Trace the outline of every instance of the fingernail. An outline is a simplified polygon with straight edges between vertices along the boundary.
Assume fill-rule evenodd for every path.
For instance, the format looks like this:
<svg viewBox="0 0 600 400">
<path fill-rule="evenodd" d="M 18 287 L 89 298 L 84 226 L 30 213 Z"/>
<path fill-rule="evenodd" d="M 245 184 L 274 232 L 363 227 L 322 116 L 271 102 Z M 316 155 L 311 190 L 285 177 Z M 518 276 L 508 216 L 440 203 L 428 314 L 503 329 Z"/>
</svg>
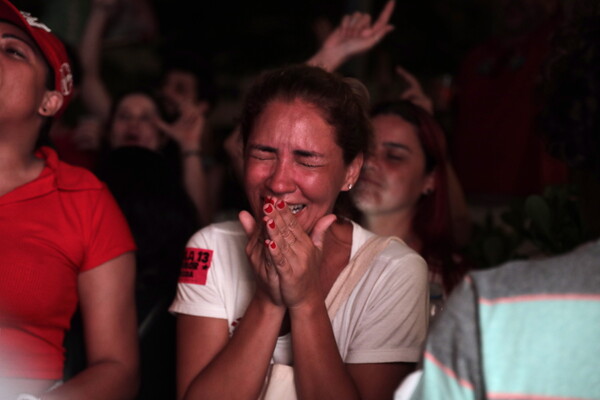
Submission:
<svg viewBox="0 0 600 400">
<path fill-rule="evenodd" d="M 274 209 L 273 210 L 273 206 L 270 204 L 266 204 L 268 205 L 264 206 L 264 211 L 268 214 L 272 213 Z"/>
<path fill-rule="evenodd" d="M 269 228 L 274 229 L 275 227 L 275 223 L 272 219 L 268 224 Z"/>
<path fill-rule="evenodd" d="M 278 201 L 276 205 L 278 207 L 276 208 L 283 209 L 285 206 L 285 202 L 283 200 L 279 200 L 281 201 Z"/>
</svg>

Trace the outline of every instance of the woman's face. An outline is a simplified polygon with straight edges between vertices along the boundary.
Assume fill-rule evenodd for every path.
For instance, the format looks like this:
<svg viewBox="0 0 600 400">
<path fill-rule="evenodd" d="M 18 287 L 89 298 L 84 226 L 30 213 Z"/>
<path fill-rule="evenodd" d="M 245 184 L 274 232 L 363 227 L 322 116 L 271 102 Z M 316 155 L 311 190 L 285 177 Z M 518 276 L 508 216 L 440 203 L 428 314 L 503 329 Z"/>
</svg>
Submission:
<svg viewBox="0 0 600 400">
<path fill-rule="evenodd" d="M 310 232 L 319 218 L 331 212 L 339 192 L 348 189 L 348 185 L 354 183 L 358 177 L 362 163 L 362 155 L 348 165 L 344 164 L 342 148 L 335 143 L 335 129 L 323 119 L 314 106 L 299 100 L 291 102 L 274 101 L 268 104 L 262 113 L 256 119 L 245 150 L 245 188 L 255 217 L 263 216 L 262 208 L 267 197 L 274 197 L 285 201 L 296 216 L 300 224 L 306 232 Z"/>
<path fill-rule="evenodd" d="M 396 115 L 388 114 L 374 117 L 372 121 L 375 134 L 375 141 L 374 152 L 368 156 L 355 189 L 351 193 L 355 204 L 359 210 L 366 214 L 380 214 L 413 210 L 422 194 L 434 189 L 434 178 L 433 173 L 426 173 L 425 169 L 426 161 L 422 146 L 419 140 L 416 126 Z"/>
<path fill-rule="evenodd" d="M 21 29 L 7 22 L 0 22 L 0 91 L 2 95 L 0 99 L 0 118 L 8 120 L 20 118 L 31 118 L 37 113 L 47 116 L 52 114 L 44 111 L 48 92 L 46 85 L 47 76 L 49 72 L 43 57 L 33 40 Z M 0 134 L 6 134 L 11 132 L 0 132 Z"/>
<path fill-rule="evenodd" d="M 110 143 L 112 148 L 116 148 L 124 146 L 139 146 L 155 151 L 159 150 L 162 144 L 162 136 L 155 123 L 156 118 L 158 118 L 158 111 L 155 103 L 151 98 L 143 94 L 132 94 L 123 98 L 117 107 L 113 119 L 110 136 Z"/>
</svg>

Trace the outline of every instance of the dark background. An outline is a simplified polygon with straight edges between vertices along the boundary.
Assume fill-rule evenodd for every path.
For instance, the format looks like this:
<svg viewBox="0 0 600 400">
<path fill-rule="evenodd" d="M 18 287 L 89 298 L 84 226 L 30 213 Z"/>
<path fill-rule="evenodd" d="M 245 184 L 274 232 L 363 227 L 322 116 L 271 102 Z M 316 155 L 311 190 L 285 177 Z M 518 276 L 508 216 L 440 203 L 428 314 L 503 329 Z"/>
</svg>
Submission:
<svg viewBox="0 0 600 400">
<path fill-rule="evenodd" d="M 195 49 L 210 59 L 219 74 L 242 74 L 251 73 L 266 67 L 305 60 L 318 47 L 311 27 L 317 17 L 324 17 L 336 25 L 345 13 L 360 10 L 377 15 L 386 1 L 380 0 L 278 1 L 274 0 L 246 1 L 238 0 L 216 1 L 147 0 L 155 11 L 159 36 L 147 40 L 146 45 L 152 44 L 159 51 L 180 47 Z M 378 52 L 385 52 L 394 63 L 400 63 L 420 76 L 454 72 L 460 59 L 466 50 L 490 34 L 494 25 L 490 0 L 398 0 L 391 22 L 396 28 L 367 58 L 374 58 Z M 16 6 L 37 16 L 68 42 L 76 46 L 89 10 L 89 0 L 14 0 Z"/>
<path fill-rule="evenodd" d="M 121 0 L 121 9 L 115 16 L 106 33 L 103 55 L 102 75 L 108 88 L 114 94 L 136 87 L 151 84 L 157 79 L 163 61 L 175 48 L 195 51 L 212 66 L 218 94 L 218 104 L 212 115 L 212 127 L 226 136 L 235 123 L 244 91 L 260 70 L 285 64 L 305 61 L 320 47 L 314 28 L 316 21 L 326 21 L 334 28 L 344 15 L 359 10 L 377 17 L 386 0 L 330 0 L 278 1 L 274 0 L 246 1 Z M 398 95 L 403 83 L 393 71 L 394 65 L 402 65 L 418 77 L 427 93 L 433 96 L 441 79 L 451 82 L 466 51 L 495 32 L 493 0 L 398 0 L 390 22 L 396 27 L 369 53 L 355 58 L 340 69 L 341 73 L 361 79 L 368 87 L 374 100 Z M 13 0 L 21 10 L 28 11 L 45 23 L 70 46 L 77 47 L 90 10 L 91 0 Z M 437 115 L 449 133 L 453 129 L 442 113 Z M 77 107 L 72 104 L 70 111 L 75 115 Z"/>
</svg>

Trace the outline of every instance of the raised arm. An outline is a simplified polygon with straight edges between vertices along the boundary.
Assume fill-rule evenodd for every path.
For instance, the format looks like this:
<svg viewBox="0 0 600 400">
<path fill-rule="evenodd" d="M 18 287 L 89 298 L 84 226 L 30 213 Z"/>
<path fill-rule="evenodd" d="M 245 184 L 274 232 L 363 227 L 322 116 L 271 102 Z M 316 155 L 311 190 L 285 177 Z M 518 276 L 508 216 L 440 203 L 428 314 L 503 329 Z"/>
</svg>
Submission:
<svg viewBox="0 0 600 400">
<path fill-rule="evenodd" d="M 184 187 L 186 191 L 196 208 L 201 226 L 208 225 L 211 221 L 213 210 L 209 195 L 208 178 L 202 162 L 202 141 L 206 128 L 206 112 L 209 106 L 205 101 L 198 104 L 182 101 L 178 105 L 181 115 L 175 122 L 169 124 L 161 120 L 156 121 L 158 127 L 170 137 L 178 143 L 180 153 Z"/>
<path fill-rule="evenodd" d="M 112 99 L 102 79 L 100 70 L 103 36 L 112 14 L 119 0 L 92 0 L 90 14 L 86 23 L 81 40 L 79 44 L 79 52 L 82 70 L 81 93 L 81 97 L 85 105 L 91 114 L 103 121 L 107 121 L 109 117 L 112 101 Z"/>
<path fill-rule="evenodd" d="M 372 23 L 370 15 L 358 12 L 343 17 L 340 23 L 327 38 L 317 53 L 310 58 L 306 63 L 310 65 L 319 66 L 329 71 L 333 71 L 354 56 L 365 52 L 369 50 L 382 40 L 384 36 L 395 28 L 389 23 L 395 4 L 395 0 L 391 0 L 386 3 L 384 8 L 376 21 Z"/>
<path fill-rule="evenodd" d="M 115 258 L 95 268 L 81 273 L 78 282 L 78 289 L 80 296 L 80 305 L 83 321 L 87 359 L 87 368 L 61 386 L 43 396 L 43 400 L 87 399 L 91 400 L 134 399 L 139 384 L 138 369 L 138 351 L 137 328 L 134 297 L 135 260 L 133 253 L 129 252 Z"/>
<path fill-rule="evenodd" d="M 434 114 L 434 109 L 433 102 L 430 97 L 426 94 L 417 78 L 401 66 L 396 66 L 396 73 L 404 80 L 408 87 L 400 94 L 400 99 L 409 101 L 419 106 L 427 111 L 432 115 Z"/>
</svg>

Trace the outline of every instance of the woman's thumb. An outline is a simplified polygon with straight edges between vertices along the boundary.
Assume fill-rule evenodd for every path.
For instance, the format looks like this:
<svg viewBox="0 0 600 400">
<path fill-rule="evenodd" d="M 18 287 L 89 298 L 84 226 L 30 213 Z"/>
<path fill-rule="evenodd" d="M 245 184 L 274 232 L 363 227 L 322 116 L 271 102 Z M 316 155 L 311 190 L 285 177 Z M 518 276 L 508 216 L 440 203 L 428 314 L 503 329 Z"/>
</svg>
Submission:
<svg viewBox="0 0 600 400">
<path fill-rule="evenodd" d="M 332 214 L 328 214 L 318 220 L 315 226 L 312 231 L 311 235 L 311 239 L 313 243 L 318 249 L 322 250 L 325 234 L 333 222 L 337 219 L 336 215 Z"/>
</svg>

